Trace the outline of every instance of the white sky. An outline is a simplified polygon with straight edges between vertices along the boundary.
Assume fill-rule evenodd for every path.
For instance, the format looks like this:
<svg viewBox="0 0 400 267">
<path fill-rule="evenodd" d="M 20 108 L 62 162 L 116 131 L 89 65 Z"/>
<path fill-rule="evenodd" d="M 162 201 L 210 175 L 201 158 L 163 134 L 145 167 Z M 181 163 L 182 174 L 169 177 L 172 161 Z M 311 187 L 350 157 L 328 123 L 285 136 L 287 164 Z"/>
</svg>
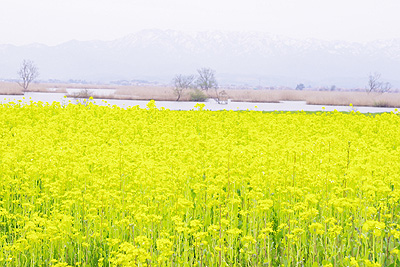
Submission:
<svg viewBox="0 0 400 267">
<path fill-rule="evenodd" d="M 155 28 L 188 31 L 219 30 L 242 31 L 255 31 L 266 32 L 296 38 L 315 38 L 327 40 L 341 40 L 363 42 L 379 39 L 387 39 L 400 38 L 400 0 L 240 0 L 95 0 L 0 0 L 0 44 L 13 44 L 18 45 L 34 43 L 42 43 L 50 45 L 55 45 L 72 39 L 83 40 L 112 40 L 145 29 Z"/>
</svg>

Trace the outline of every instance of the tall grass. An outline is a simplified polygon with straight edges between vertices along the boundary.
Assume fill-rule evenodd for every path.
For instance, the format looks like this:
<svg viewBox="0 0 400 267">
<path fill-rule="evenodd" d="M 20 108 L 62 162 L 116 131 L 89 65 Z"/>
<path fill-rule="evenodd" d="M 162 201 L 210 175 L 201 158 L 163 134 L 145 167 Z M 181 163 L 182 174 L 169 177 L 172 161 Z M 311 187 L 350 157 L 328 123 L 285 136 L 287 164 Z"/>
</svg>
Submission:
<svg viewBox="0 0 400 267">
<path fill-rule="evenodd" d="M 380 94 L 376 93 L 336 91 L 307 91 L 285 90 L 255 90 L 224 89 L 231 101 L 246 102 L 259 102 L 276 103 L 282 101 L 304 101 L 308 104 L 319 105 L 340 105 L 347 106 L 351 104 L 358 106 L 393 107 L 400 107 L 400 93 L 386 93 Z M 127 100 L 142 100 L 173 101 L 177 100 L 172 87 L 164 86 L 121 86 L 78 84 L 35 84 L 31 84 L 28 91 L 35 92 L 57 92 L 67 94 L 66 88 L 76 88 L 84 90 L 91 90 L 94 98 L 116 99 Z M 2 82 L 0 85 L 0 94 L 22 94 L 22 88 L 16 83 L 6 83 Z M 108 89 L 116 89 L 116 92 L 112 95 L 101 93 L 97 93 L 95 89 Z M 187 90 L 180 99 L 183 101 L 191 101 L 191 96 L 192 90 Z M 205 93 L 211 98 L 216 98 L 216 94 L 214 90 Z M 74 98 L 74 94 L 68 95 Z"/>
</svg>

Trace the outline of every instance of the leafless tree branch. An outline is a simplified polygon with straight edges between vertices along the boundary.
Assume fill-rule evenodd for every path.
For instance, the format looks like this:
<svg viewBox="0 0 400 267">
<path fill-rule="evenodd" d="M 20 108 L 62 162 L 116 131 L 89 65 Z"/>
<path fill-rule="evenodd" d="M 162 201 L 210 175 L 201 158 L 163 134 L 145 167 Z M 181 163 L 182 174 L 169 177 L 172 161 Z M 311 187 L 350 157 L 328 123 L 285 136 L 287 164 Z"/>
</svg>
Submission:
<svg viewBox="0 0 400 267">
<path fill-rule="evenodd" d="M 33 61 L 29 60 L 23 60 L 23 61 L 19 70 L 18 73 L 19 76 L 22 81 L 17 83 L 22 87 L 23 87 L 24 93 L 28 88 L 30 83 L 39 76 L 39 72 Z"/>
<path fill-rule="evenodd" d="M 203 90 L 208 92 L 209 89 L 214 88 L 218 88 L 218 85 L 215 76 L 215 71 L 209 68 L 202 68 L 197 70 L 199 76 L 197 80 L 197 85 Z"/>
<path fill-rule="evenodd" d="M 384 93 L 390 91 L 391 87 L 391 84 L 387 82 L 385 83 L 381 81 L 381 74 L 376 72 L 374 73 L 369 75 L 368 84 L 367 88 L 366 89 L 367 93 L 375 92 L 380 93 Z"/>
<path fill-rule="evenodd" d="M 177 97 L 176 101 L 179 101 L 184 91 L 185 90 L 190 88 L 193 87 L 193 84 L 195 80 L 195 76 L 193 75 L 182 75 L 180 74 L 175 76 L 172 82 L 173 82 L 174 86 L 174 94 L 178 96 Z"/>
</svg>

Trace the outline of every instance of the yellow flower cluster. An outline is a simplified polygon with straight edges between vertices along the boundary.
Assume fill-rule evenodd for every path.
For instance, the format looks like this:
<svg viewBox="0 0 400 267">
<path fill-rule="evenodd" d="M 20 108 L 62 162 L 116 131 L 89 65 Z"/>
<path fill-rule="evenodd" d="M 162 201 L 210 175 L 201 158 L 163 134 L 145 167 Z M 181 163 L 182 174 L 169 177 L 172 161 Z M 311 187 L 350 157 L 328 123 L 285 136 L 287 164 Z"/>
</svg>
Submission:
<svg viewBox="0 0 400 267">
<path fill-rule="evenodd" d="M 88 102 L 79 105 L 54 103 L 10 103 L 0 105 L 0 264 L 4 266 L 311 266 L 399 266 L 400 226 L 400 117 L 398 113 L 369 114 L 330 112 L 307 112 L 209 111 L 200 103 L 191 111 L 160 110 L 152 100 L 145 109 L 134 107 L 101 106 Z"/>
</svg>

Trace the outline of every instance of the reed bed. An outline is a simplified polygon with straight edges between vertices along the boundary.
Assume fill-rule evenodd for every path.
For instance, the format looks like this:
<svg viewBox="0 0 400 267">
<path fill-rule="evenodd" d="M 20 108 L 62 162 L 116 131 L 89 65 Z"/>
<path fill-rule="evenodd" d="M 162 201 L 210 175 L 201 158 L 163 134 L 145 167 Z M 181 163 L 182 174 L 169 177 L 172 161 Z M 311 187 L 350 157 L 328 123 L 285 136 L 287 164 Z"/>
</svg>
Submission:
<svg viewBox="0 0 400 267">
<path fill-rule="evenodd" d="M 381 94 L 377 93 L 356 92 L 344 91 L 318 91 L 274 90 L 232 89 L 225 89 L 221 88 L 217 92 L 225 91 L 231 101 L 242 102 L 257 102 L 276 103 L 282 101 L 304 101 L 308 104 L 315 105 L 340 105 L 347 106 L 351 104 L 355 106 L 396 107 L 400 107 L 400 93 L 385 93 Z M 91 93 L 83 96 L 87 98 L 91 96 L 94 98 L 130 100 L 146 100 L 167 101 L 175 101 L 176 97 L 173 92 L 173 88 L 168 86 L 120 86 L 80 84 L 50 84 L 32 83 L 29 88 L 28 92 L 59 93 L 63 93 L 70 97 L 80 97 L 80 93 L 68 94 L 66 88 L 82 89 L 82 92 L 90 90 Z M 22 88 L 16 83 L 8 83 L 0 82 L 0 94 L 6 95 L 10 95 L 14 94 L 19 95 L 23 94 Z M 186 90 L 179 101 L 190 101 L 190 90 Z M 96 89 L 114 89 L 116 93 L 110 94 L 105 94 L 101 92 L 96 92 Z M 205 94 L 211 98 L 216 98 L 217 94 L 215 90 L 210 90 Z"/>
</svg>

